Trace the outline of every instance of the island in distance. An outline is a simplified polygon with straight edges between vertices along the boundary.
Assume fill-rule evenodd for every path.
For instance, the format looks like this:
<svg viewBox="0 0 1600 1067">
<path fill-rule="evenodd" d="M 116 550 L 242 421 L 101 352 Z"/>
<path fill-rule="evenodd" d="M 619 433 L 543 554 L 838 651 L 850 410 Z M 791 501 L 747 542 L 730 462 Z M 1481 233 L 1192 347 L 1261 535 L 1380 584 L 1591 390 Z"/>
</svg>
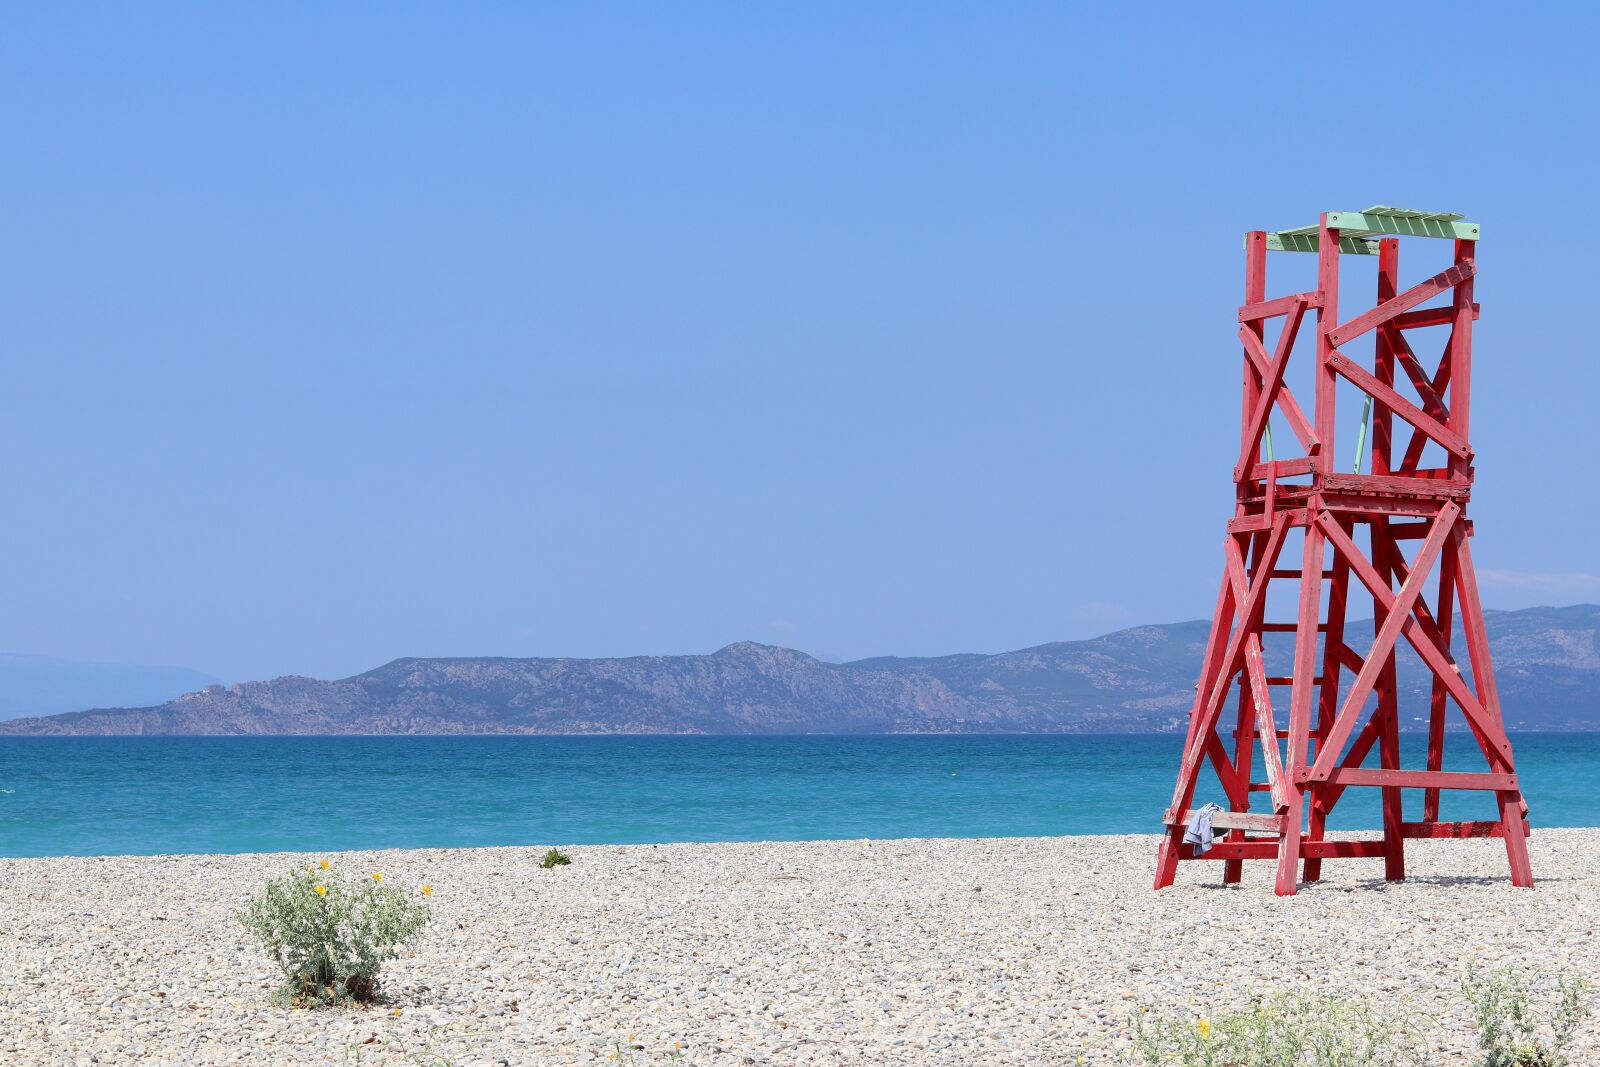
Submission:
<svg viewBox="0 0 1600 1067">
<path fill-rule="evenodd" d="M 788 649 L 740 641 L 709 655 L 612 658 L 403 658 L 354 677 L 332 682 L 296 676 L 202 689 L 152 707 L 90 710 L 0 722 L 0 735 L 289 735 L 707 733 L 721 734 L 1157 732 L 1183 729 L 1208 626 L 1197 621 L 1127 629 L 1091 640 L 1052 643 L 1014 652 L 919 658 L 884 657 L 836 664 Z M 1507 725 L 1520 730 L 1600 730 L 1600 605 L 1486 613 Z M 1402 709 L 1426 709 L 1425 676 L 1408 648 L 1401 648 Z M 1268 647 L 1269 673 L 1289 673 L 1289 647 Z M 1372 629 L 1370 621 L 1349 626 L 1356 648 Z"/>
</svg>

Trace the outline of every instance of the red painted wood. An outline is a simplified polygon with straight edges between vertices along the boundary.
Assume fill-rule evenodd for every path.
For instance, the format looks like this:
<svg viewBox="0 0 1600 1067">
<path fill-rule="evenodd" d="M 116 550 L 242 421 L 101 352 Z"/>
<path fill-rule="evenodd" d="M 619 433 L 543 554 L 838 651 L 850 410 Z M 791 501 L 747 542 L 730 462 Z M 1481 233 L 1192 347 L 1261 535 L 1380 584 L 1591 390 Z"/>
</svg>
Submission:
<svg viewBox="0 0 1600 1067">
<path fill-rule="evenodd" d="M 1315 292 L 1304 292 L 1271 299 L 1247 303 L 1239 309 L 1238 320 L 1242 323 L 1254 322 L 1273 317 L 1284 315 L 1294 311 L 1297 303 L 1309 306 L 1316 306 L 1319 301 L 1319 295 Z M 1263 258 L 1261 279 L 1263 287 L 1265 283 L 1264 273 L 1265 263 Z"/>
<path fill-rule="evenodd" d="M 1385 769 L 1379 768 L 1335 767 L 1330 769 L 1322 779 L 1331 783 L 1349 786 L 1391 786 L 1407 788 L 1423 788 L 1429 786 L 1444 788 L 1483 791 L 1500 791 L 1517 789 L 1516 775 L 1487 772 L 1465 772 Z"/>
<path fill-rule="evenodd" d="M 1329 358 L 1332 369 L 1385 405 L 1443 448 L 1461 458 L 1470 458 L 1472 454 L 1471 446 L 1465 439 L 1415 405 L 1342 354 L 1335 354 Z"/>
<path fill-rule="evenodd" d="M 1422 576 L 1431 570 L 1432 564 L 1452 530 L 1460 509 L 1452 502 L 1446 502 L 1434 530 L 1424 542 L 1418 553 L 1417 569 L 1385 611 L 1385 616 L 1371 649 L 1365 657 L 1362 670 L 1358 672 L 1335 720 L 1327 746 L 1318 756 L 1312 777 L 1325 780 L 1343 746 L 1356 725 L 1363 707 L 1403 628 L 1409 621 L 1412 606 L 1421 592 Z M 1359 552 L 1340 546 L 1332 531 L 1328 531 L 1330 539 L 1354 567 L 1359 563 Z M 1375 574 L 1373 586 L 1376 595 L 1379 579 Z"/>
<path fill-rule="evenodd" d="M 1459 839 L 1485 837 L 1504 837 L 1506 833 L 1504 825 L 1498 821 L 1444 822 L 1427 820 L 1419 823 L 1404 823 L 1402 829 L 1407 839 Z M 1518 831 L 1525 837 L 1531 832 L 1527 822 L 1518 819 Z"/>
<path fill-rule="evenodd" d="M 1444 292 L 1471 278 L 1475 269 L 1470 260 L 1459 260 L 1455 265 L 1386 302 L 1382 305 L 1364 313 L 1330 331 L 1330 341 L 1336 346 L 1343 345 L 1415 306 Z"/>
<path fill-rule="evenodd" d="M 1268 297 L 1264 233 L 1247 235 L 1244 305 L 1240 307 L 1241 401 L 1234 508 L 1224 543 L 1224 574 L 1204 655 L 1169 814 L 1189 811 L 1205 764 L 1216 768 L 1231 813 L 1248 818 L 1252 792 L 1270 793 L 1283 833 L 1263 838 L 1258 822 L 1225 823 L 1226 837 L 1203 857 L 1222 861 L 1224 881 L 1237 882 L 1249 860 L 1277 859 L 1274 890 L 1284 896 L 1320 876 L 1324 858 L 1382 857 L 1387 879 L 1405 878 L 1405 841 L 1498 836 L 1504 840 L 1513 884 L 1533 884 L 1526 846 L 1527 814 L 1499 704 L 1469 545 L 1473 460 L 1469 431 L 1476 244 L 1456 241 L 1452 267 L 1402 292 L 1398 237 L 1380 240 L 1375 306 L 1339 324 L 1339 237 L 1322 216 L 1315 290 Z M 1425 770 L 1402 766 L 1398 725 L 1422 717 L 1397 688 L 1394 656 L 1403 636 L 1433 676 L 1426 700 L 1429 741 Z M 1370 466 L 1360 475 L 1336 469 L 1337 381 L 1340 376 L 1373 397 Z M 1382 839 L 1327 840 L 1327 818 L 1350 787 L 1382 791 Z M 1301 410 L 1283 376 L 1298 321 L 1317 308 L 1313 408 Z M 1483 822 L 1441 823 L 1440 796 L 1445 788 L 1492 792 L 1501 817 Z M 1446 726 L 1458 714 L 1484 755 L 1485 770 L 1442 771 Z M 1268 463 L 1259 461 L 1260 440 L 1273 410 L 1283 414 L 1306 454 Z M 1370 648 L 1351 648 L 1345 626 L 1353 580 L 1371 597 L 1375 622 Z M 1154 884 L 1171 885 L 1180 861 L 1196 858 L 1182 847 L 1182 825 L 1166 827 Z M 1431 375 L 1405 331 L 1449 325 L 1448 338 Z M 1296 578 L 1298 608 L 1293 621 L 1266 622 L 1270 585 Z M 1293 644 L 1292 675 L 1280 679 L 1266 675 L 1264 637 Z M 1374 336 L 1370 363 L 1337 348 L 1369 332 Z M 1403 809 L 1406 789 L 1423 791 L 1422 821 L 1406 821 Z M 1264 323 L 1286 315 L 1272 354 L 1266 352 Z M 1470 686 L 1451 649 L 1458 634 L 1473 672 Z M 1287 708 L 1272 704 L 1271 688 L 1288 683 Z M 1436 441 L 1445 459 L 1421 466 Z M 1421 308 L 1420 303 L 1448 294 L 1449 306 Z M 1287 590 L 1271 599 L 1281 620 Z M 1231 727 L 1219 727 L 1230 699 Z"/>
<path fill-rule="evenodd" d="M 1318 754 L 1334 722 L 1341 667 L 1350 665 L 1345 657 L 1355 660 L 1352 669 L 1359 671 L 1361 663 L 1344 643 L 1348 585 L 1348 565 L 1336 552 L 1333 567 L 1323 572 L 1323 578 L 1327 581 L 1328 601 L 1324 634 L 1321 680 L 1317 695 L 1317 726 L 1312 736 L 1317 739 Z M 1318 842 L 1324 838 L 1329 805 L 1322 803 L 1322 785 L 1311 786 L 1307 801 L 1307 838 Z M 1322 856 L 1308 854 L 1303 861 L 1303 881 L 1312 882 L 1320 880 Z M 1307 752 L 1301 765 L 1311 762 L 1315 755 Z"/>
<path fill-rule="evenodd" d="M 1277 400 L 1302 447 L 1308 455 L 1316 455 L 1320 449 L 1317 435 L 1313 432 L 1292 392 L 1286 388 L 1279 388 Z M 1272 363 L 1261 340 L 1248 327 L 1240 329 L 1240 337 L 1249 363 L 1264 381 L 1271 375 Z"/>
<path fill-rule="evenodd" d="M 1282 390 L 1286 366 L 1302 321 L 1305 304 L 1297 300 L 1290 311 L 1276 347 L 1270 366 L 1243 435 L 1243 445 L 1236 469 L 1236 481 L 1252 470 L 1258 460 L 1261 440 L 1265 426 Z M 1247 347 L 1261 342 L 1251 332 L 1252 326 L 1240 327 L 1241 338 Z"/>
<path fill-rule="evenodd" d="M 1301 847 L 1308 858 L 1323 859 L 1352 858 L 1376 858 L 1384 855 L 1385 843 L 1380 840 L 1323 840 L 1304 842 Z"/>
<path fill-rule="evenodd" d="M 1453 324 L 1456 320 L 1456 310 L 1453 304 L 1449 307 L 1421 309 L 1404 313 L 1394 317 L 1388 325 L 1397 329 L 1406 330 L 1440 325 Z M 1477 320 L 1480 316 L 1480 307 L 1476 304 L 1472 304 L 1472 319 Z"/>
<path fill-rule="evenodd" d="M 1447 658 L 1450 654 L 1451 629 L 1456 591 L 1455 575 L 1457 555 L 1453 537 L 1451 543 L 1446 546 L 1441 558 L 1437 596 L 1436 645 Z M 1435 677 L 1431 688 L 1426 768 L 1431 771 L 1442 770 L 1445 738 L 1446 686 L 1441 678 Z M 1423 822 L 1436 822 L 1439 816 L 1441 793 L 1438 788 L 1428 788 L 1424 794 Z"/>
<path fill-rule="evenodd" d="M 1452 373 L 1452 354 L 1455 347 L 1453 327 L 1451 339 L 1446 345 L 1431 383 L 1434 393 L 1442 398 L 1451 381 Z M 1399 474 L 1409 474 L 1417 470 L 1424 450 L 1429 439 L 1423 434 L 1414 432 L 1408 446 L 1404 458 L 1394 471 Z M 1451 425 L 1447 419 L 1446 424 Z"/>
<path fill-rule="evenodd" d="M 1401 631 L 1435 675 L 1443 683 L 1473 724 L 1500 749 L 1509 755 L 1509 742 L 1505 740 L 1503 730 L 1491 722 L 1489 714 L 1482 703 L 1466 684 L 1458 667 L 1439 648 L 1437 630 L 1425 613 L 1425 606 L 1413 605 L 1413 617 L 1403 620 Z M 1331 518 L 1319 521 L 1352 565 L 1352 571 L 1367 587 L 1382 610 L 1389 611 L 1396 599 L 1348 538 L 1340 539 L 1341 534 L 1331 525 Z M 1487 748 L 1484 753 L 1494 762 L 1501 757 Z"/>
<path fill-rule="evenodd" d="M 1434 419 L 1442 423 L 1448 423 L 1448 408 L 1440 395 L 1433 387 L 1432 380 L 1404 336 L 1398 332 L 1385 327 L 1378 332 L 1380 344 L 1390 349 L 1406 373 L 1423 404 L 1423 410 Z M 1393 385 L 1393 377 L 1380 375 L 1387 384 Z"/>
<path fill-rule="evenodd" d="M 1340 768 L 1360 766 L 1377 742 L 1379 722 L 1370 718 L 1340 761 Z M 1320 810 L 1324 816 L 1333 810 L 1349 783 L 1313 782 L 1311 795 L 1314 810 Z"/>
</svg>

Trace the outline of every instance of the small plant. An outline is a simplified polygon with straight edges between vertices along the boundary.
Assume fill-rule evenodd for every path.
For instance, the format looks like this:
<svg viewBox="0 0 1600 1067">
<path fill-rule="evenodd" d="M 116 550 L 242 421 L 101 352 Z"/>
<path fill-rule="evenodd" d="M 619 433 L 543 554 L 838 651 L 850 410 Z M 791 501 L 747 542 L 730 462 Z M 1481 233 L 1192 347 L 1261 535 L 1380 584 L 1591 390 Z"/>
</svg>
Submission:
<svg viewBox="0 0 1600 1067">
<path fill-rule="evenodd" d="M 1522 972 L 1509 968 L 1486 973 L 1470 969 L 1462 982 L 1462 992 L 1472 1010 L 1482 1056 L 1480 1067 L 1568 1067 L 1573 1062 L 1566 1053 L 1576 1030 L 1592 1010 L 1589 984 L 1584 978 L 1559 976 L 1554 980 L 1556 1004 L 1548 1016 L 1533 1006 L 1538 984 Z"/>
<path fill-rule="evenodd" d="M 550 848 L 544 856 L 539 865 L 542 869 L 549 869 L 563 865 L 569 865 L 571 861 L 570 857 L 556 848 Z"/>
<path fill-rule="evenodd" d="M 385 882 L 381 872 L 348 879 L 323 859 L 319 864 L 271 881 L 236 916 L 280 967 L 286 979 L 279 995 L 288 1003 L 313 1007 L 375 999 L 380 965 L 396 956 L 399 947 L 416 936 L 429 919 L 427 904 L 405 889 Z M 423 885 L 417 893 L 422 897 L 432 896 L 431 886 Z"/>
<path fill-rule="evenodd" d="M 1196 1019 L 1147 1012 L 1133 1022 L 1134 1063 L 1180 1067 L 1385 1067 L 1422 1062 L 1420 1045 L 1405 1015 L 1380 1013 L 1362 1004 L 1327 995 L 1284 995 L 1257 1002 L 1245 1010 Z"/>
<path fill-rule="evenodd" d="M 639 1054 L 649 1055 L 645 1045 L 636 1043 L 635 1035 L 629 1033 L 625 1041 L 619 1039 L 611 1041 L 607 1055 L 608 1060 L 617 1064 L 634 1065 L 639 1063 Z M 674 1042 L 671 1050 L 664 1051 L 663 1055 L 666 1060 L 674 1062 L 686 1059 L 681 1042 Z"/>
<path fill-rule="evenodd" d="M 344 1048 L 344 1062 L 352 1067 L 365 1067 L 367 1063 L 404 1064 L 413 1067 L 459 1067 L 455 1058 L 457 1038 L 453 1036 L 444 1037 L 452 1047 L 444 1049 L 433 1041 L 441 1029 L 436 1027 L 429 1036 L 408 1040 L 401 1036 L 393 1035 L 380 1036 L 374 1033 L 363 1041 L 347 1041 Z"/>
</svg>

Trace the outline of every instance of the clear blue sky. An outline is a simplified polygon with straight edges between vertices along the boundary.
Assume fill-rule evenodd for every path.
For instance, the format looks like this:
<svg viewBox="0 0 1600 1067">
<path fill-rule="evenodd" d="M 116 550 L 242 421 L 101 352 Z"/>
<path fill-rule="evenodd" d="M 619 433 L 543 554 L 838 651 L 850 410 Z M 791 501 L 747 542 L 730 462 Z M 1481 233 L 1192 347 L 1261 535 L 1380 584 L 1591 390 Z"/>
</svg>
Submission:
<svg viewBox="0 0 1600 1067">
<path fill-rule="evenodd" d="M 1289 7 L 850 4 L 821 5 L 37 5 L 9 10 L 0 43 L 0 472 L 0 649 L 117 661 L 183 663 L 232 680 L 286 673 L 347 675 L 400 655 L 602 655 L 709 651 L 743 637 L 843 657 L 997 650 L 1207 614 L 1215 592 L 1236 436 L 1241 234 L 1377 203 L 1466 212 L 1483 226 L 1474 422 L 1479 461 L 1476 550 L 1491 608 L 1600 599 L 1593 465 L 1600 385 L 1593 328 L 1597 150 L 1595 15 L 1577 6 Z"/>
</svg>

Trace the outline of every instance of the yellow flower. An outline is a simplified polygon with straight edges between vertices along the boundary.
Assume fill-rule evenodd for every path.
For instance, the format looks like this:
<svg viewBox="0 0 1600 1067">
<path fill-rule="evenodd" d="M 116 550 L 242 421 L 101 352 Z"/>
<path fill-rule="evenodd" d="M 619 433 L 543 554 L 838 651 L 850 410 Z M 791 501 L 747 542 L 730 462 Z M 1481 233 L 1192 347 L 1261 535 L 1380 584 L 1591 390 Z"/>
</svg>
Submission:
<svg viewBox="0 0 1600 1067">
<path fill-rule="evenodd" d="M 383 880 L 383 876 L 381 872 L 374 872 L 372 876 L 374 881 L 381 883 Z"/>
<path fill-rule="evenodd" d="M 315 892 L 320 896 L 326 896 L 328 891 L 325 885 L 318 883 L 314 887 Z"/>
<path fill-rule="evenodd" d="M 1197 1024 L 1197 1029 L 1202 1037 L 1209 1039 L 1211 1032 L 1211 1025 L 1208 1018 L 1202 1017 Z"/>
<path fill-rule="evenodd" d="M 433 892 L 431 885 L 427 884 L 422 884 L 421 891 L 424 896 L 431 896 Z"/>
<path fill-rule="evenodd" d="M 319 865 L 321 869 L 326 870 L 331 869 L 331 866 L 328 860 L 324 858 L 325 859 L 320 860 Z"/>
<path fill-rule="evenodd" d="M 391 1016 L 399 1018 L 402 1014 L 402 1009 L 397 1008 L 392 1011 Z"/>
</svg>

